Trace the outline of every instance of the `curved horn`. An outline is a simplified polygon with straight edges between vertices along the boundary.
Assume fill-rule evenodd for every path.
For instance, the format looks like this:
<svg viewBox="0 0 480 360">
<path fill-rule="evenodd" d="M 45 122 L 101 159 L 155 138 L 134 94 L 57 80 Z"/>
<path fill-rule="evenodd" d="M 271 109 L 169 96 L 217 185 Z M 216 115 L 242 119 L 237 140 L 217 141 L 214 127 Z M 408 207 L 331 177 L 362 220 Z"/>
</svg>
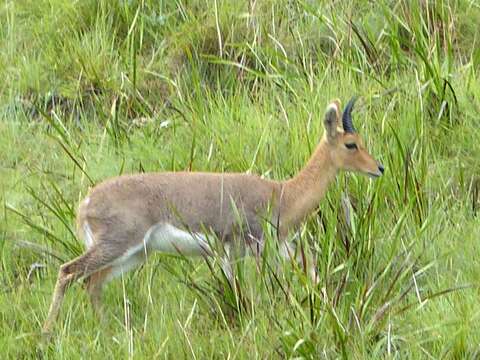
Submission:
<svg viewBox="0 0 480 360">
<path fill-rule="evenodd" d="M 355 103 L 358 98 L 357 96 L 353 96 L 347 104 L 343 112 L 342 119 L 343 127 L 345 132 L 347 133 L 351 133 L 355 132 L 355 129 L 352 122 L 352 118 L 351 114 Z"/>
</svg>

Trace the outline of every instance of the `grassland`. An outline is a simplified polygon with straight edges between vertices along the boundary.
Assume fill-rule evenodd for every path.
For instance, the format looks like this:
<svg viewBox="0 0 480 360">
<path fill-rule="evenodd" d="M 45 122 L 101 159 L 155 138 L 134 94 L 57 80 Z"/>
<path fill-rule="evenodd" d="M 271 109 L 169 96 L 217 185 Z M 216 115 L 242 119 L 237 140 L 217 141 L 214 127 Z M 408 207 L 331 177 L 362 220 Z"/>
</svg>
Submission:
<svg viewBox="0 0 480 360">
<path fill-rule="evenodd" d="M 480 49 L 479 43 L 480 4 L 475 0 L 408 1 L 404 0 L 315 2 L 311 1 L 130 1 L 4 0 L 0 5 L 0 343 L 2 358 L 238 358 L 480 358 L 479 302 L 480 246 Z M 386 165 L 386 175 L 376 181 L 352 174 L 342 174 L 300 232 L 304 247 L 317 253 L 321 283 L 314 287 L 299 268 L 287 263 L 281 270 L 269 266 L 276 256 L 273 250 L 257 263 L 251 258 L 237 265 L 237 289 L 230 289 L 214 263 L 155 255 L 144 267 L 109 285 L 105 295 L 107 321 L 99 324 L 79 283 L 69 290 L 58 326 L 50 342 L 41 341 L 40 326 L 45 318 L 59 265 L 83 251 L 73 229 L 76 205 L 92 184 L 121 173 L 170 170 L 247 171 L 278 179 L 290 177 L 301 168 L 322 135 L 321 119 L 326 105 L 332 98 L 348 99 L 356 93 L 363 97 L 353 118 L 370 151 Z"/>
</svg>

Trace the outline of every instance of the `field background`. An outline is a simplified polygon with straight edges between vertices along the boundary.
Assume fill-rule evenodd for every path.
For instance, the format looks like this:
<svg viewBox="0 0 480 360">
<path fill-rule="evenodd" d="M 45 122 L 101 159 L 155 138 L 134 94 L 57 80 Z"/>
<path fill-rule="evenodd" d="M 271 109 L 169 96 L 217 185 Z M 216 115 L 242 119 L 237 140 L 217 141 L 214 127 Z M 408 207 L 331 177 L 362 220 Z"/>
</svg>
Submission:
<svg viewBox="0 0 480 360">
<path fill-rule="evenodd" d="M 5 0 L 0 3 L 0 343 L 1 358 L 211 358 L 224 359 L 281 358 L 480 358 L 479 300 L 480 248 L 480 30 L 480 6 L 478 0 L 405 1 L 283 1 L 31 0 Z M 347 100 L 354 94 L 362 96 L 353 118 L 371 153 L 385 164 L 386 175 L 376 181 L 352 174 L 341 174 L 301 232 L 303 247 L 318 254 L 320 284 L 314 287 L 299 268 L 288 263 L 280 269 L 268 266 L 275 260 L 275 248 L 256 263 L 252 258 L 237 265 L 237 288 L 229 289 L 215 263 L 154 255 L 144 267 L 108 285 L 105 294 L 106 322 L 99 324 L 79 283 L 68 292 L 61 316 L 50 342 L 42 341 L 39 328 L 45 319 L 59 264 L 79 254 L 84 247 L 74 236 L 74 218 L 77 204 L 92 184 L 121 173 L 170 170 L 246 171 L 277 179 L 288 178 L 301 168 L 322 135 L 323 110 L 332 98 Z"/>
</svg>

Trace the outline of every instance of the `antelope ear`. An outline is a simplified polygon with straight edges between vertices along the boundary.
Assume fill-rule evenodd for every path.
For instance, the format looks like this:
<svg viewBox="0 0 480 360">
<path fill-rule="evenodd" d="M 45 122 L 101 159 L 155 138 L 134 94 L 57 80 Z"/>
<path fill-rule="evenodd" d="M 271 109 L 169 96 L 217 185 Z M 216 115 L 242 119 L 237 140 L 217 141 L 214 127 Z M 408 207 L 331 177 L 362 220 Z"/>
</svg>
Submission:
<svg viewBox="0 0 480 360">
<path fill-rule="evenodd" d="M 332 142 L 336 140 L 338 134 L 337 127 L 339 123 L 340 119 L 340 105 L 338 100 L 335 100 L 329 104 L 326 110 L 324 121 L 324 125 L 326 133 L 327 140 Z"/>
<path fill-rule="evenodd" d="M 342 117 L 341 111 L 340 109 L 342 108 L 340 99 L 337 98 L 337 99 L 332 100 L 330 105 L 333 104 L 335 104 L 337 107 L 337 126 L 341 128 L 342 128 L 342 124 L 341 115 Z"/>
</svg>

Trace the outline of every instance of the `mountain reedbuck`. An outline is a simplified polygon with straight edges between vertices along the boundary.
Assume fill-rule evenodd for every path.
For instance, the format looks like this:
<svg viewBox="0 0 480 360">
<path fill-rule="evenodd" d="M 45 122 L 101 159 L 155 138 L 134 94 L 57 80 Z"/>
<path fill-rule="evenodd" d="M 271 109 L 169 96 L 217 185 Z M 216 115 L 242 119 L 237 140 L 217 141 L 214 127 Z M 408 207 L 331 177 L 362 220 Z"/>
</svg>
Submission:
<svg viewBox="0 0 480 360">
<path fill-rule="evenodd" d="M 381 176 L 385 169 L 365 149 L 362 140 L 353 127 L 351 115 L 355 97 L 346 106 L 342 116 L 339 100 L 335 100 L 327 107 L 324 119 L 325 134 L 305 167 L 294 177 L 285 181 L 266 180 L 254 175 L 235 173 L 172 172 L 127 175 L 112 178 L 94 187 L 80 205 L 77 218 L 78 232 L 88 248 L 84 254 L 60 267 L 51 305 L 43 329 L 46 333 L 51 330 L 60 309 L 66 288 L 76 279 L 84 278 L 95 310 L 100 313 L 102 287 L 109 280 L 143 263 L 150 252 L 155 251 L 180 254 L 187 256 L 208 256 L 214 253 L 209 240 L 211 234 L 227 251 L 235 242 L 242 250 L 238 255 L 243 255 L 245 249 L 254 249 L 258 253 L 262 248 L 262 225 L 268 215 L 270 223 L 278 225 L 277 229 L 280 252 L 284 257 L 290 257 L 295 253 L 294 244 L 289 241 L 289 236 L 318 205 L 339 170 L 356 171 L 375 177 Z M 232 276 L 228 258 L 222 264 L 227 276 Z M 308 273 L 316 279 L 315 265 L 310 261 Z"/>
</svg>

